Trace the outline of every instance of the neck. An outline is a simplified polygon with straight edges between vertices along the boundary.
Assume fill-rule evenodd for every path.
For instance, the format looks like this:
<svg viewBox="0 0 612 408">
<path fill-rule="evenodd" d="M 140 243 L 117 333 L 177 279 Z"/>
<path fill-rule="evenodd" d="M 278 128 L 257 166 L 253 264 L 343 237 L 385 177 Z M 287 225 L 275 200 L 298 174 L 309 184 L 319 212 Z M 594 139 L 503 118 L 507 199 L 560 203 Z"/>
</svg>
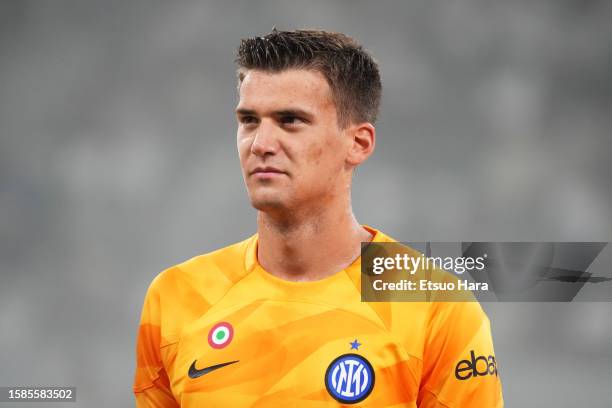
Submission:
<svg viewBox="0 0 612 408">
<path fill-rule="evenodd" d="M 258 212 L 258 261 L 266 271 L 282 279 L 293 281 L 308 281 L 322 279 L 346 268 L 360 256 L 361 242 L 371 241 L 372 234 L 363 228 L 354 217 L 350 203 L 337 210 L 331 206 L 317 213 L 301 214 L 294 211 L 290 216 L 280 217 L 262 211 Z"/>
</svg>

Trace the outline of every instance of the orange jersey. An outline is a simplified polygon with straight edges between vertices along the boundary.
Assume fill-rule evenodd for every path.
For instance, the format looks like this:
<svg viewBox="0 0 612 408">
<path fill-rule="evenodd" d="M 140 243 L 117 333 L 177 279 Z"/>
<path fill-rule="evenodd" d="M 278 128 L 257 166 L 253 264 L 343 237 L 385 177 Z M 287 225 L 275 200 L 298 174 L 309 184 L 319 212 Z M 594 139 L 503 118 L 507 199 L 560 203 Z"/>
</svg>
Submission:
<svg viewBox="0 0 612 408">
<path fill-rule="evenodd" d="M 503 407 L 502 391 L 487 317 L 477 302 L 362 302 L 360 292 L 361 263 L 359 259 L 342 271 L 319 281 L 291 282 L 277 278 L 264 270 L 257 261 L 257 234 L 249 239 L 214 252 L 196 257 L 166 270 L 155 278 L 146 294 L 137 341 L 137 368 L 133 387 L 138 407 L 199 407 L 204 406 L 237 407 L 329 407 L 347 405 L 374 407 Z M 368 227 L 374 235 L 373 242 L 395 242 L 390 237 Z"/>
</svg>

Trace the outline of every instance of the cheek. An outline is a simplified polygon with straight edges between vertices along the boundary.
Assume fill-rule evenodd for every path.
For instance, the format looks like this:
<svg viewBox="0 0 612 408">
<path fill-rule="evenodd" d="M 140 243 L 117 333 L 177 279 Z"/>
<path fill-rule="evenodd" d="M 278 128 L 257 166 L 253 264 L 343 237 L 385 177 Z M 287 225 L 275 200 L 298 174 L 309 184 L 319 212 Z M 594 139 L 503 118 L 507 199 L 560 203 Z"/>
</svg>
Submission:
<svg viewBox="0 0 612 408">
<path fill-rule="evenodd" d="M 305 173 L 308 174 L 308 178 L 312 184 L 321 184 L 326 185 L 330 183 L 333 179 L 337 177 L 343 166 L 341 158 L 341 152 L 337 147 L 327 146 L 312 146 L 304 156 Z"/>
<path fill-rule="evenodd" d="M 321 163 L 323 156 L 324 150 L 321 146 L 316 146 L 311 149 L 310 150 L 308 156 L 308 162 L 313 164 L 311 165 L 315 166 L 319 166 Z"/>
<path fill-rule="evenodd" d="M 326 169 L 329 172 L 337 172 L 343 165 L 343 161 L 344 147 L 339 140 L 331 138 L 331 140 L 327 140 L 324 144 L 320 144 L 310 147 L 308 155 L 308 161 L 314 166 Z"/>
<path fill-rule="evenodd" d="M 238 135 L 237 138 L 237 149 L 239 157 L 241 164 L 247 158 L 249 150 L 250 150 L 250 145 L 249 140 Z"/>
</svg>

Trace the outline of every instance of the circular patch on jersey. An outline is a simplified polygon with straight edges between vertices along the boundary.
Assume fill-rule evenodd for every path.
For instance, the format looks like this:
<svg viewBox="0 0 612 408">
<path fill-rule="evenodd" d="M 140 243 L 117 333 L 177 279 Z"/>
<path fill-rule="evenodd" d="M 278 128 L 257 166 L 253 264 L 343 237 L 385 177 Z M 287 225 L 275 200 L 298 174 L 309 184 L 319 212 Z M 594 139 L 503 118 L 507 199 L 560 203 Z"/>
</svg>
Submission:
<svg viewBox="0 0 612 408">
<path fill-rule="evenodd" d="M 336 400 L 341 403 L 348 404 L 353 404 L 362 401 L 369 396 L 373 389 L 375 380 L 374 370 L 368 360 L 361 356 L 356 354 L 344 354 L 333 360 L 326 370 L 325 377 L 325 383 L 328 393 Z"/>
<path fill-rule="evenodd" d="M 214 348 L 219 349 L 226 347 L 231 341 L 233 337 L 234 330 L 231 324 L 226 322 L 221 322 L 214 325 L 210 330 L 208 334 L 208 341 L 210 346 Z"/>
</svg>

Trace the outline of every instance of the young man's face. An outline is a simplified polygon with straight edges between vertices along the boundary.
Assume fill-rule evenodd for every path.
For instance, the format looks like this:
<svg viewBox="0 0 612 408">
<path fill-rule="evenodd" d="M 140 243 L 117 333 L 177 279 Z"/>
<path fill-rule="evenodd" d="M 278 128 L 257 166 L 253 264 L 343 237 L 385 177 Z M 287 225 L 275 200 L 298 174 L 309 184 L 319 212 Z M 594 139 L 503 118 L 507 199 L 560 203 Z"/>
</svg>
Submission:
<svg viewBox="0 0 612 408">
<path fill-rule="evenodd" d="M 240 87 L 240 98 L 236 111 L 238 123 L 237 142 L 240 161 L 250 200 L 254 207 L 262 211 L 283 211 L 304 208 L 319 208 L 332 201 L 335 196 L 348 192 L 350 176 L 345 159 L 352 142 L 338 126 L 337 113 L 329 85 L 322 74 L 313 70 L 293 69 L 275 73 L 253 70 L 248 71 Z"/>
</svg>

